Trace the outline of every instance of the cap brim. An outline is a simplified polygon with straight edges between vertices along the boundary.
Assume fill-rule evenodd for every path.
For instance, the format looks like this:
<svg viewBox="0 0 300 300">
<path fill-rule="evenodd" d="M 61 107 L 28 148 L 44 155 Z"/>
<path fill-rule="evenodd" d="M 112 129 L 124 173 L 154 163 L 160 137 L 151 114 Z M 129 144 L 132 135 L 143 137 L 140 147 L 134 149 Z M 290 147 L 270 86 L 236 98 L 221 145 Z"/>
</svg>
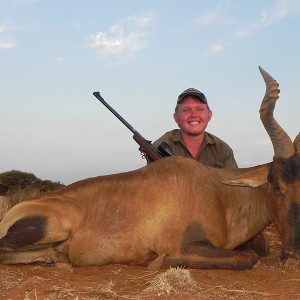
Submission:
<svg viewBox="0 0 300 300">
<path fill-rule="evenodd" d="M 207 104 L 207 101 L 204 95 L 202 93 L 202 95 L 196 92 L 189 92 L 183 95 L 181 95 L 178 97 L 177 104 L 178 104 L 184 99 L 189 96 L 193 96 L 199 98 L 199 99 L 202 103 Z"/>
</svg>

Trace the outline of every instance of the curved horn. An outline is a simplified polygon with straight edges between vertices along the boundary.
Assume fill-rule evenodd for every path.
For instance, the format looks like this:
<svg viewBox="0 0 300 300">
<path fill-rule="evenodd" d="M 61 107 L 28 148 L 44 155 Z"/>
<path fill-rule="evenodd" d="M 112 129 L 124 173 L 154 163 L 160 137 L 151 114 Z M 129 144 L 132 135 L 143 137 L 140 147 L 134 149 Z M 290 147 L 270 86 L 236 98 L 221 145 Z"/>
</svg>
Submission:
<svg viewBox="0 0 300 300">
<path fill-rule="evenodd" d="M 263 124 L 267 132 L 271 139 L 272 145 L 273 143 L 274 155 L 276 157 L 283 157 L 288 158 L 295 153 L 295 149 L 292 142 L 290 138 L 277 122 L 274 117 L 273 114 L 276 102 L 279 97 L 279 85 L 266 71 L 259 67 L 259 69 L 264 79 L 266 86 L 266 92 L 261 104 L 260 111 L 260 117 Z"/>
<path fill-rule="evenodd" d="M 300 156 L 300 132 L 299 132 L 295 139 L 293 143 L 296 151 Z"/>
</svg>

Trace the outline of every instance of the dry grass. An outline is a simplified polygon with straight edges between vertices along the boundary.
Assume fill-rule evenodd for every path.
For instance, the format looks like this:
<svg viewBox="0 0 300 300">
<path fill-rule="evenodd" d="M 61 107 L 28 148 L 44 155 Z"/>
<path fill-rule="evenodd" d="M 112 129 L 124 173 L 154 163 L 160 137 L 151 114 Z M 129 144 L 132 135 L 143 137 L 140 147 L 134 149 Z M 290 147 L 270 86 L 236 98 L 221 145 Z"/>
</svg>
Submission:
<svg viewBox="0 0 300 300">
<path fill-rule="evenodd" d="M 33 290 L 29 292 L 27 292 L 26 291 L 24 300 L 31 300 L 35 299 L 33 300 L 38 300 L 36 289 Z"/>
<path fill-rule="evenodd" d="M 8 193 L 6 197 L 10 200 L 9 201 L 10 208 L 24 200 L 30 199 L 37 196 L 41 195 L 43 192 L 38 188 L 33 186 L 29 186 L 25 188 L 19 186 L 17 187 Z"/>
<path fill-rule="evenodd" d="M 124 295 L 120 295 L 115 291 L 115 287 L 112 281 L 102 285 L 99 284 L 97 287 L 79 286 L 71 286 L 73 285 L 66 282 L 62 284 L 57 284 L 52 287 L 47 289 L 42 292 L 48 296 L 39 297 L 39 292 L 35 289 L 25 293 L 25 297 L 24 300 L 54 300 L 58 299 L 71 300 L 91 300 L 114 299 L 134 299 Z"/>
<path fill-rule="evenodd" d="M 9 209 L 10 207 L 9 198 L 5 196 L 0 196 L 0 220 L 2 220 L 2 219 L 5 214 Z"/>
<path fill-rule="evenodd" d="M 192 278 L 189 270 L 180 268 L 171 268 L 165 272 L 160 274 L 150 281 L 150 286 L 145 291 L 149 293 L 153 293 L 159 296 L 167 296 L 171 294 L 189 294 L 187 293 L 198 291 L 199 289 L 197 284 Z"/>
<path fill-rule="evenodd" d="M 1 221 L 3 217 L 7 211 L 13 207 L 13 206 L 26 199 L 29 199 L 41 194 L 41 193 L 37 188 L 25 189 L 18 188 L 14 190 L 14 192 L 5 196 L 0 196 L 0 219 Z"/>
<path fill-rule="evenodd" d="M 76 288 L 69 286 L 55 286 L 45 292 L 49 295 L 49 300 L 56 299 L 88 300 L 113 299 L 120 299 L 125 297 L 119 296 L 114 289 L 114 283 L 110 282 L 105 285 L 100 285 L 96 288 L 87 287 L 83 288 Z"/>
<path fill-rule="evenodd" d="M 47 300 L 89 300 L 112 299 L 149 300 L 170 299 L 174 300 L 215 299 L 224 299 L 267 300 L 271 299 L 290 300 L 300 299 L 299 277 L 300 265 L 300 260 L 290 259 L 283 263 L 279 260 L 280 240 L 273 225 L 265 230 L 270 240 L 271 254 L 261 259 L 253 269 L 241 271 L 233 270 L 190 270 L 178 268 L 172 268 L 166 271 L 151 272 L 145 269 L 117 265 L 112 267 L 92 268 L 88 273 L 86 268 L 82 268 L 85 272 L 81 273 L 81 268 L 77 269 L 73 272 L 53 267 L 31 266 L 1 267 L 0 272 L 0 299 Z M 15 296 L 18 292 L 20 296 Z"/>
<path fill-rule="evenodd" d="M 9 267 L 8 268 L 4 270 L 0 270 L 0 294 L 1 296 L 1 292 L 4 291 L 11 289 L 17 288 L 19 287 L 21 282 L 26 278 L 27 274 L 22 273 L 19 269 L 16 273 L 16 271 L 11 271 Z"/>
<path fill-rule="evenodd" d="M 52 267 L 48 273 L 46 268 L 38 266 L 24 269 L 20 268 L 12 270 L 8 268 L 0 271 L 0 299 L 47 300 L 61 299 L 66 300 L 73 300 L 128 299 L 133 300 L 174 299 L 179 300 L 184 299 L 188 300 L 195 299 L 289 299 L 300 299 L 299 288 L 300 279 L 295 271 L 289 276 L 290 264 L 279 269 L 267 271 L 262 263 L 262 269 L 239 272 L 226 271 L 222 272 L 209 270 L 190 270 L 178 268 L 172 268 L 164 272 L 151 272 L 147 271 L 131 276 L 129 267 L 120 267 L 120 271 L 116 274 L 115 270 L 111 270 L 100 278 L 91 273 L 92 281 L 88 278 L 82 278 L 82 284 L 72 281 L 73 273 L 68 277 L 61 276 L 61 270 L 57 270 L 57 278 Z M 273 288 L 273 277 L 276 273 L 276 283 L 289 284 L 290 288 L 286 288 L 284 292 Z M 6 297 L 13 291 L 23 291 L 23 297 L 15 298 Z M 238 277 L 232 280 L 233 273 L 239 273 Z"/>
</svg>

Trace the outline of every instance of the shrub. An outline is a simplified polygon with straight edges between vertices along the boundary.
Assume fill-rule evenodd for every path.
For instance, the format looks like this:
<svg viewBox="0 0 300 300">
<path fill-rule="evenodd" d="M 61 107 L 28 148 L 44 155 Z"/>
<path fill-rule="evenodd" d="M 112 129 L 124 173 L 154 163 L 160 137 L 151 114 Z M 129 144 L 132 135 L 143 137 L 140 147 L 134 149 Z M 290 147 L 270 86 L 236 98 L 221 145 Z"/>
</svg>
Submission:
<svg viewBox="0 0 300 300">
<path fill-rule="evenodd" d="M 21 185 L 21 186 L 25 186 L 32 183 L 37 182 L 35 181 L 39 179 L 33 174 L 16 170 L 12 170 L 10 171 L 4 172 L 0 174 L 0 182 L 1 184 L 10 188 L 11 187 Z"/>
<path fill-rule="evenodd" d="M 53 182 L 49 180 L 42 180 L 36 177 L 34 174 L 15 170 L 5 172 L 0 174 L 0 184 L 1 190 L 8 200 L 8 207 L 9 209 L 18 203 L 24 200 L 32 198 L 40 195 L 46 192 L 55 190 L 64 186 L 64 184 L 57 182 Z"/>
</svg>

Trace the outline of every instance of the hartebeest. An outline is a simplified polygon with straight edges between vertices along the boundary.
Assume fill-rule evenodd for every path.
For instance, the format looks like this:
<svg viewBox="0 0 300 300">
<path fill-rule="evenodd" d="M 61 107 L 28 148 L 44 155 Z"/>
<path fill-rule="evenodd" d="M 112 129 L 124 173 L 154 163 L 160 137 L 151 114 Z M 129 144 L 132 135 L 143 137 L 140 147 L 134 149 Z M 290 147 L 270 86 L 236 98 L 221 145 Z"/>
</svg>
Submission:
<svg viewBox="0 0 300 300">
<path fill-rule="evenodd" d="M 271 139 L 274 150 L 274 157 L 271 163 L 249 168 L 229 170 L 211 168 L 191 159 L 179 157 L 165 158 L 137 170 L 125 173 L 98 177 L 79 181 L 61 189 L 21 203 L 12 208 L 4 217 L 0 225 L 0 263 L 7 264 L 41 262 L 47 263 L 68 262 L 75 266 L 112 264 L 143 265 L 153 267 L 182 265 L 197 268 L 251 268 L 260 257 L 251 250 L 235 250 L 238 246 L 252 238 L 272 222 L 276 225 L 281 237 L 283 246 L 282 257 L 300 258 L 300 133 L 293 143 L 273 117 L 273 112 L 279 93 L 278 84 L 269 74 L 260 69 L 266 83 L 266 93 L 261 105 L 260 113 L 262 121 Z"/>
</svg>

